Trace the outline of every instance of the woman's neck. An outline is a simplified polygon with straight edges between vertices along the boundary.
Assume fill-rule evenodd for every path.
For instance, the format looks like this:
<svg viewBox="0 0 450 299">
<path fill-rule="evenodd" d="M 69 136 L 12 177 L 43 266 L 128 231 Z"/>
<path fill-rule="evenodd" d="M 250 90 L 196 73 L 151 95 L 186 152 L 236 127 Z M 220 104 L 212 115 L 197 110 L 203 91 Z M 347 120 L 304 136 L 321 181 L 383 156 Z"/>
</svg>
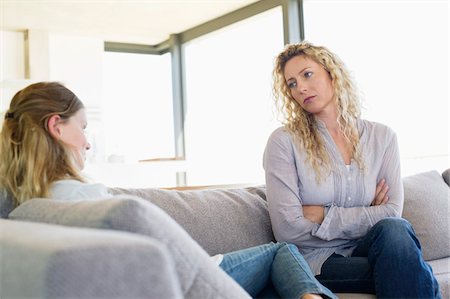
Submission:
<svg viewBox="0 0 450 299">
<path fill-rule="evenodd" d="M 326 127 L 329 132 L 333 134 L 340 132 L 340 130 L 337 118 L 338 118 L 338 115 L 337 110 L 332 109 L 334 110 L 328 111 L 323 111 L 319 114 L 316 114 L 315 117 L 325 124 Z"/>
</svg>

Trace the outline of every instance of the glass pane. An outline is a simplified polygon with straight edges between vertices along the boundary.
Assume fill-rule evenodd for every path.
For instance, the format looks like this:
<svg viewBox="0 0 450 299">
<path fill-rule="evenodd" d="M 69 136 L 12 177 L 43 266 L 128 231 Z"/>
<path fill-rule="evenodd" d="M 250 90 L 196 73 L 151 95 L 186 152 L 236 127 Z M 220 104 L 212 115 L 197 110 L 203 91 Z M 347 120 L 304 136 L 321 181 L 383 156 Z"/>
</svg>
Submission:
<svg viewBox="0 0 450 299">
<path fill-rule="evenodd" d="M 136 161 L 141 159 L 174 157 L 173 111 L 170 54 L 158 55 L 135 54 L 111 52 L 104 52 L 103 101 L 105 148 L 106 156 L 111 160 L 124 158 L 125 161 Z"/>
<path fill-rule="evenodd" d="M 304 5 L 305 29 L 306 39 L 316 44 L 326 46 L 339 55 L 353 73 L 360 88 L 364 94 L 364 105 L 363 118 L 387 124 L 397 132 L 402 160 L 402 170 L 404 175 L 430 169 L 443 170 L 448 167 L 449 117 L 448 95 L 449 69 L 449 29 L 448 25 L 449 3 L 444 1 L 331 1 L 305 0 Z"/>
<path fill-rule="evenodd" d="M 187 86 L 186 155 L 188 164 L 187 181 L 188 185 L 250 183 L 264 183 L 264 175 L 262 164 L 262 155 L 269 134 L 279 125 L 273 112 L 274 105 L 271 90 L 271 74 L 274 56 L 283 48 L 282 8 L 278 7 L 209 34 L 185 44 Z"/>
</svg>

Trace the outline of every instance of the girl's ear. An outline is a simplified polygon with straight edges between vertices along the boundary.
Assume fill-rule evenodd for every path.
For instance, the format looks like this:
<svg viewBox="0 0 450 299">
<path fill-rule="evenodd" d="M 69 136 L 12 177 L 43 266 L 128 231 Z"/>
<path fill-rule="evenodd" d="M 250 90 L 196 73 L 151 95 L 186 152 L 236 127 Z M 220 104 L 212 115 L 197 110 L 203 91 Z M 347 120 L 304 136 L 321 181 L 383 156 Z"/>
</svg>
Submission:
<svg viewBox="0 0 450 299">
<path fill-rule="evenodd" d="M 52 115 L 48 120 L 47 124 L 50 135 L 57 140 L 61 139 L 62 133 L 60 125 L 61 123 L 61 117 L 58 115 Z"/>
</svg>

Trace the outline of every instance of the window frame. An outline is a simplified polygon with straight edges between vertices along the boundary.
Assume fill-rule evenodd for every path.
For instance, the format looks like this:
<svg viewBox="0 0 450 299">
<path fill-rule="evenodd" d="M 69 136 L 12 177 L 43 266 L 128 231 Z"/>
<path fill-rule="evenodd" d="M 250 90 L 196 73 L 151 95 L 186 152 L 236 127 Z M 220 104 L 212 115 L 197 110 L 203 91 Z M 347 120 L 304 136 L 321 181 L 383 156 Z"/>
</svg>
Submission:
<svg viewBox="0 0 450 299">
<path fill-rule="evenodd" d="M 156 55 L 160 55 L 171 52 L 172 81 L 174 133 L 175 160 L 186 160 L 185 140 L 186 96 L 185 57 L 182 45 L 192 40 L 266 11 L 281 5 L 282 9 L 284 44 L 299 42 L 305 39 L 304 38 L 303 0 L 262 0 L 199 25 L 177 34 L 172 34 L 167 40 L 155 45 L 147 45 L 126 43 L 112 42 L 106 41 L 104 44 L 104 51 L 130 53 L 134 53 Z M 177 186 L 184 186 L 186 183 L 186 172 L 177 172 Z"/>
</svg>

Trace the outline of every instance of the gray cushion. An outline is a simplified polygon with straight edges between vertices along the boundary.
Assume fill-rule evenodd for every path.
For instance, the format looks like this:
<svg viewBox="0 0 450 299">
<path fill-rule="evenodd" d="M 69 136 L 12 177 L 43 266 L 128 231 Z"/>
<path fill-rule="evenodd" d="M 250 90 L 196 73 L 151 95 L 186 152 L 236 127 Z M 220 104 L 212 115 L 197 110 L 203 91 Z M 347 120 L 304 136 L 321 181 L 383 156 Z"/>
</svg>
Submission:
<svg viewBox="0 0 450 299">
<path fill-rule="evenodd" d="M 431 171 L 410 176 L 403 179 L 405 199 L 403 214 L 403 218 L 407 219 L 413 226 L 422 246 L 424 257 L 427 261 L 450 256 L 450 212 L 449 208 L 450 198 L 450 188 L 444 181 L 441 175 L 436 171 Z"/>
<path fill-rule="evenodd" d="M 148 201 L 129 195 L 121 195 L 108 199 L 69 201 L 60 201 L 48 199 L 33 199 L 24 203 L 12 211 L 9 216 L 12 219 L 35 221 L 74 226 L 109 229 L 130 232 L 151 237 L 165 244 L 174 261 L 184 298 L 249 298 L 248 294 L 233 280 L 214 263 L 203 249 L 171 218 L 163 211 Z"/>
<path fill-rule="evenodd" d="M 112 188 L 110 191 L 116 194 L 131 194 L 141 197 L 163 209 L 176 221 L 211 255 L 237 250 L 267 243 L 274 240 L 265 196 L 265 186 L 234 189 L 214 189 L 182 191 L 154 189 L 150 188 L 144 189 L 128 189 Z"/>
<path fill-rule="evenodd" d="M 0 219 L 1 232 L 0 237 L 0 298 L 108 298 L 181 298 L 181 290 L 175 270 L 174 263 L 163 244 L 153 239 L 126 233 L 101 230 L 73 228 L 52 225 Z"/>
</svg>

